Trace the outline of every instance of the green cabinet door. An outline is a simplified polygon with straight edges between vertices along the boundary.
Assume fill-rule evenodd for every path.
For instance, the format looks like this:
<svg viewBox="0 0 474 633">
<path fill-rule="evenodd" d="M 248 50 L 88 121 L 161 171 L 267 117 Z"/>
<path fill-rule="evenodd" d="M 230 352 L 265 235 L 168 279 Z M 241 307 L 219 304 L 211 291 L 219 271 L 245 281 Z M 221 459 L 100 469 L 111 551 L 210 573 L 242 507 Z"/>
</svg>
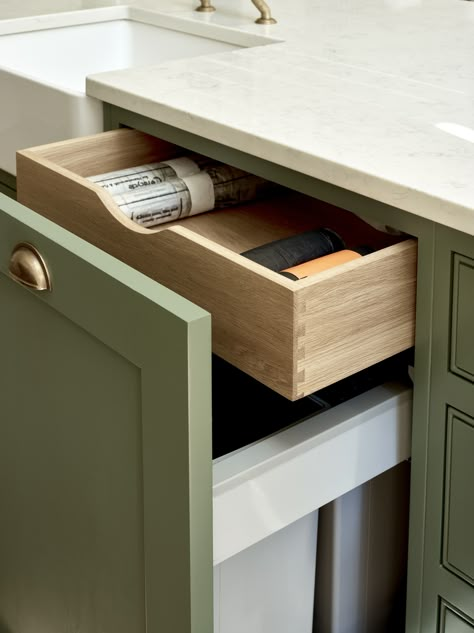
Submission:
<svg viewBox="0 0 474 633">
<path fill-rule="evenodd" d="M 435 633 L 442 630 L 451 633 L 470 631 L 474 620 L 474 395 L 472 356 L 474 336 L 472 323 L 474 300 L 473 289 L 474 237 L 437 225 L 435 239 L 432 354 L 430 380 L 430 417 L 427 447 L 428 465 L 427 473 L 423 587 L 423 607 L 421 633 Z M 459 619 L 458 612 L 464 616 Z"/>
<path fill-rule="evenodd" d="M 0 633 L 146 633 L 209 633 L 212 629 L 212 498 L 211 494 L 210 315 L 125 265 L 0 194 Z M 51 275 L 52 292 L 27 289 L 8 275 L 12 250 L 22 241 L 33 245 L 42 254 Z"/>
</svg>

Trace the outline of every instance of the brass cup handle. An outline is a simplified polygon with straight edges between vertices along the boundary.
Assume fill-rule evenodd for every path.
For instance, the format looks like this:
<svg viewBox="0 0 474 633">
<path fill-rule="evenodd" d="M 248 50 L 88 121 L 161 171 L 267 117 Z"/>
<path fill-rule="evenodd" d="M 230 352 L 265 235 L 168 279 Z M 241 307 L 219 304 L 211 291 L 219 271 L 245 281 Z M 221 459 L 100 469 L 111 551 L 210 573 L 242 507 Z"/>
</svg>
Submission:
<svg viewBox="0 0 474 633">
<path fill-rule="evenodd" d="M 9 273 L 10 277 L 22 285 L 40 291 L 51 291 L 51 282 L 49 272 L 44 259 L 35 247 L 27 243 L 19 243 L 14 249 L 11 256 L 9 266 Z"/>
</svg>

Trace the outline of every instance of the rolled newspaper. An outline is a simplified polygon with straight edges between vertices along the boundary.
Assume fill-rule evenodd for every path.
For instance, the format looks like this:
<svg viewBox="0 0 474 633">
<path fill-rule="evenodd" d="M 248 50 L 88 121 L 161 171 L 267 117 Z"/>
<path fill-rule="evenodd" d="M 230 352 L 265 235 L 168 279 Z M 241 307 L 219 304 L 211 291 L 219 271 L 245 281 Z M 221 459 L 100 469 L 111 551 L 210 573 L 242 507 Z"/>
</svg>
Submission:
<svg viewBox="0 0 474 633">
<path fill-rule="evenodd" d="M 257 199 L 268 192 L 274 185 L 268 181 L 243 171 L 223 164 L 213 163 L 200 172 L 186 177 L 170 179 L 123 194 L 113 194 L 114 201 L 125 215 L 142 226 L 150 228 L 168 222 L 199 214 L 214 209 L 222 208 Z"/>
<path fill-rule="evenodd" d="M 138 190 L 144 189 L 170 179 L 188 177 L 200 172 L 211 160 L 201 155 L 193 154 L 189 156 L 184 156 L 164 161 L 141 165 L 125 169 L 92 176 L 87 179 L 114 195 L 134 192 Z"/>
</svg>

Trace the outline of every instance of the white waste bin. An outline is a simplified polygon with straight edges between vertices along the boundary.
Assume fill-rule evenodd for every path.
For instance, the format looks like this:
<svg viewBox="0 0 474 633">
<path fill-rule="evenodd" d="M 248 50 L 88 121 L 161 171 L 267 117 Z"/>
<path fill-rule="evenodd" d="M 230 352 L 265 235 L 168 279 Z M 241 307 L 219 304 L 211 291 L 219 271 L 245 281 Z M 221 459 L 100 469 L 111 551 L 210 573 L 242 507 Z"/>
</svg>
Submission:
<svg viewBox="0 0 474 633">
<path fill-rule="evenodd" d="M 219 564 L 214 567 L 214 633 L 312 633 L 317 539 L 318 511 L 315 511 Z"/>
</svg>

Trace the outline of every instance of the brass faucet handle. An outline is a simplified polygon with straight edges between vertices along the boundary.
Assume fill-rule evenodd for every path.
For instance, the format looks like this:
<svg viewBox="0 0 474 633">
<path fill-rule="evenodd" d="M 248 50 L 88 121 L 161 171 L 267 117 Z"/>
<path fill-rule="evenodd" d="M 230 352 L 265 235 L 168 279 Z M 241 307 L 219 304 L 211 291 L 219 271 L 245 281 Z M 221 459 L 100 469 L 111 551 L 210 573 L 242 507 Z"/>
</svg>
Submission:
<svg viewBox="0 0 474 633">
<path fill-rule="evenodd" d="M 276 20 L 272 17 L 270 9 L 267 3 L 263 0 L 251 0 L 253 4 L 257 7 L 261 14 L 261 17 L 256 20 L 257 24 L 267 25 L 276 24 Z M 207 13 L 215 11 L 215 7 L 211 6 L 211 0 L 200 0 L 200 6 L 196 7 L 196 11 L 201 12 Z"/>
<path fill-rule="evenodd" d="M 196 8 L 196 11 L 201 12 L 207 13 L 216 11 L 215 10 L 215 6 L 214 8 L 211 4 L 211 0 L 200 0 L 201 3 L 200 6 Z"/>
<path fill-rule="evenodd" d="M 261 14 L 261 17 L 256 20 L 256 24 L 268 25 L 275 24 L 278 22 L 272 17 L 270 8 L 267 3 L 263 0 L 251 0 L 253 4 L 257 7 Z"/>
</svg>

